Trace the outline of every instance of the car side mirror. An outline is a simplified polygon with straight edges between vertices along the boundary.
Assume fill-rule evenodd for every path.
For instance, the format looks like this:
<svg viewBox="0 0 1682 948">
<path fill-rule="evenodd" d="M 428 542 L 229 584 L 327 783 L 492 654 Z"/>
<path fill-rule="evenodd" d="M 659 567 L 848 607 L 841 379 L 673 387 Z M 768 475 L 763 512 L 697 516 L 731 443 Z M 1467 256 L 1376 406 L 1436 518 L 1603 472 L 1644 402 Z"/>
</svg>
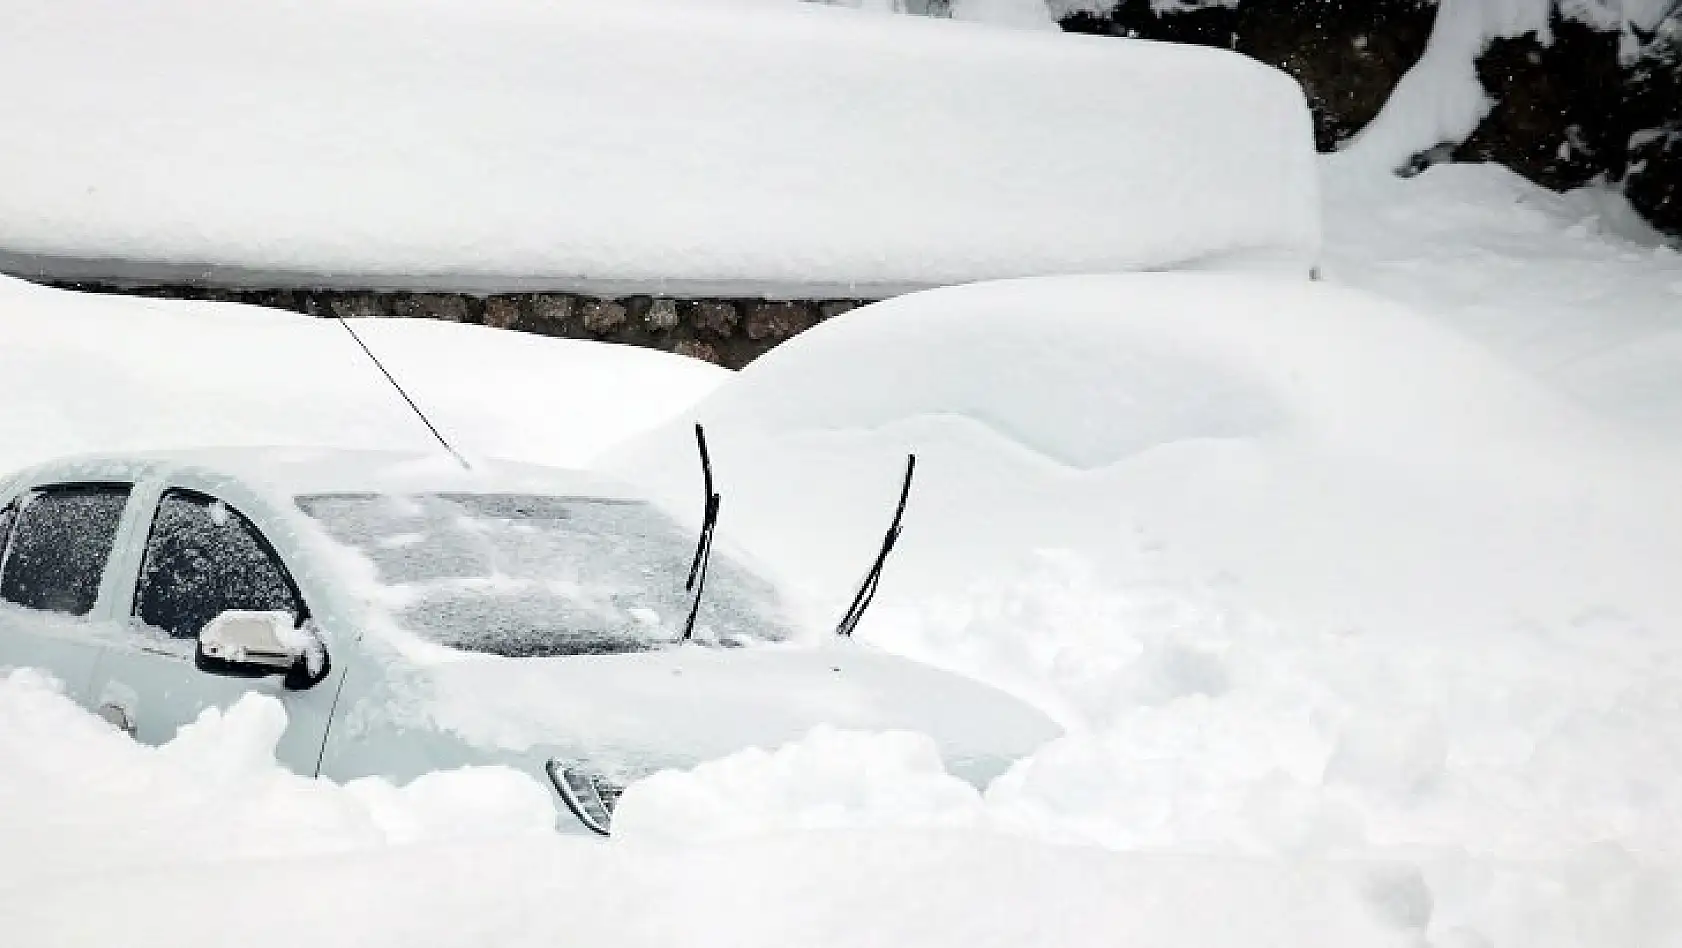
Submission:
<svg viewBox="0 0 1682 948">
<path fill-rule="evenodd" d="M 211 620 L 200 633 L 194 662 L 201 671 L 234 677 L 262 677 L 284 674 L 286 687 L 297 690 L 311 687 L 326 677 L 328 666 L 325 648 L 313 632 L 296 626 L 294 616 L 285 612 L 235 611 L 222 612 Z"/>
</svg>

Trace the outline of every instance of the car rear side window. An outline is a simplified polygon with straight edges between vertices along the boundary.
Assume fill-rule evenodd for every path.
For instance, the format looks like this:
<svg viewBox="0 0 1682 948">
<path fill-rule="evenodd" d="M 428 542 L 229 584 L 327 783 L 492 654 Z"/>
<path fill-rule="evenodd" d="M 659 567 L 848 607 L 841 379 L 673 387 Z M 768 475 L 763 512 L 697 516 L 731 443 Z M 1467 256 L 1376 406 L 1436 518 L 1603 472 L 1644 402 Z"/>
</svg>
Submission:
<svg viewBox="0 0 1682 948">
<path fill-rule="evenodd" d="M 304 606 L 278 556 L 251 523 L 236 510 L 207 495 L 185 490 L 170 490 L 162 497 L 151 529 L 136 591 L 135 614 L 146 624 L 177 638 L 196 638 L 210 620 L 228 610 L 288 612 L 297 622 L 305 618 Z"/>
<path fill-rule="evenodd" d="M 0 510 L 0 563 L 3 563 L 9 540 L 11 527 L 16 518 L 17 502 L 13 501 Z"/>
<path fill-rule="evenodd" d="M 34 491 L 19 504 L 12 523 L 12 535 L 0 566 L 0 599 L 24 607 L 84 617 L 93 608 L 131 489 L 129 485 L 97 484 L 52 486 Z"/>
</svg>

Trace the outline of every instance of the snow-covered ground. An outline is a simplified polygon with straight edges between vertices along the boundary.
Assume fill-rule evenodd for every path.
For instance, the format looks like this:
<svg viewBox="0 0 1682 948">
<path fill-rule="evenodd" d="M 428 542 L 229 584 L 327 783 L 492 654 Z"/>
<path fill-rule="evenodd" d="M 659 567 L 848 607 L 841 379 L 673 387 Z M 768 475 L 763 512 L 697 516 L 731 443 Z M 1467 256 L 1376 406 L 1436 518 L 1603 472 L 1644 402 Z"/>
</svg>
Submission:
<svg viewBox="0 0 1682 948">
<path fill-rule="evenodd" d="M 270 763 L 275 708 L 253 700 L 159 751 L 134 747 L 73 708 L 29 671 L 0 679 L 0 910 L 15 944 L 220 943 L 232 929 L 256 944 L 532 944 L 583 936 L 630 944 L 1114 944 L 1119 930 L 1168 944 L 1669 945 L 1682 935 L 1682 616 L 1670 578 L 1681 568 L 1674 353 L 1682 259 L 1625 227 L 1616 202 L 1593 194 L 1552 197 L 1489 168 L 1440 168 L 1412 181 L 1360 179 L 1329 168 L 1328 276 L 1408 301 L 1410 309 L 1350 289 L 1222 277 L 1151 276 L 940 292 L 843 317 L 735 377 L 661 356 L 448 325 L 361 323 L 422 400 L 474 451 L 562 462 L 702 405 L 726 497 L 723 538 L 761 555 L 821 601 L 844 596 L 888 519 L 902 448 L 923 457 L 903 542 L 863 638 L 983 678 L 1036 700 L 1073 729 L 982 795 L 947 775 L 916 736 L 825 732 L 632 787 L 609 845 L 548 837 L 545 789 L 507 770 L 440 773 L 404 789 L 372 781 L 341 787 L 290 777 Z M 312 335 L 336 327 L 233 309 L 94 298 L 8 285 L 6 366 L 10 462 L 117 439 L 375 437 L 425 443 L 346 342 Z M 669 451 L 671 476 L 649 481 L 687 507 L 696 493 L 688 443 L 647 434 L 612 460 Z M 521 406 L 459 378 L 448 357 L 481 349 L 531 365 L 499 376 Z M 543 369 L 625 358 L 606 382 Z M 162 419 L 128 432 L 135 402 Z M 216 419 L 229 405 L 251 413 L 238 429 Z M 284 921 L 252 931 L 280 899 Z M 942 299 L 977 321 L 968 334 Z"/>
<path fill-rule="evenodd" d="M 1440 165 L 1408 181 L 1371 175 L 1337 157 L 1326 162 L 1327 237 L 1323 268 L 1331 281 L 1362 287 L 1405 302 L 1606 417 L 1619 419 L 1659 437 L 1682 438 L 1682 248 L 1652 232 L 1614 191 L 1587 189 L 1563 195 L 1545 191 L 1496 165 Z"/>
<path fill-rule="evenodd" d="M 1151 96 L 1114 96 L 1134 65 L 1112 45 L 754 0 L 681 5 L 482 5 L 356 2 L 326 29 L 303 6 L 73 2 L 20 4 L 0 40 L 0 75 L 61 79 L 0 105 L 9 127 L 82 119 L 81 135 L 21 137 L 0 159 L 0 245 L 73 257 L 143 250 L 157 263 L 630 280 L 625 260 L 688 261 L 682 280 L 913 283 L 970 275 L 1150 264 L 1263 245 L 1311 253 L 1319 228 L 1301 200 L 1323 189 L 1326 285 L 1230 274 L 1094 277 L 941 290 L 847 314 L 736 374 L 658 353 L 434 323 L 365 320 L 358 327 L 436 421 L 467 453 L 614 468 L 687 511 L 698 495 L 688 421 L 708 420 L 725 504 L 720 540 L 746 548 L 822 606 L 843 601 L 886 527 L 904 451 L 921 456 L 905 537 L 860 638 L 1013 690 L 1057 717 L 1069 731 L 982 792 L 946 774 L 925 737 L 830 730 L 645 780 L 625 793 L 611 843 L 555 838 L 549 790 L 521 772 L 484 768 L 340 786 L 290 775 L 272 763 L 280 708 L 258 697 L 200 721 L 163 749 L 141 748 L 71 706 L 34 670 L 0 672 L 0 944 L 531 945 L 593 940 L 625 945 L 1246 945 L 1627 946 L 1682 942 L 1682 260 L 1604 192 L 1550 195 L 1492 167 L 1439 167 L 1404 182 L 1374 172 L 1474 112 L 1456 56 L 1436 55 L 1364 145 L 1308 171 L 1264 73 L 1221 56 L 1141 47 L 1220 84 L 1232 114 L 1154 78 Z M 335 324 L 232 306 L 86 297 L 0 280 L 0 470 L 61 453 L 221 442 L 423 447 L 428 437 Z M 1534 2 L 1444 3 L 1442 50 L 1523 22 Z M 1210 135 L 1196 154 L 1140 152 L 1091 115 Z M 640 211 L 627 222 L 608 189 L 532 188 L 609 154 Z M 1195 189 L 1136 187 L 1165 169 L 1215 202 L 1174 229 L 1156 212 Z M 672 111 L 647 128 L 602 105 L 628 89 Z M 516 82 L 592 90 L 572 102 L 499 96 Z M 700 94 L 677 63 L 717 65 L 752 59 Z M 677 174 L 661 139 L 674 128 L 705 129 Z M 703 30 L 730 3 L 762 18 L 748 34 Z M 372 103 L 347 93 L 338 70 L 401 97 Z M 788 172 L 770 181 L 735 161 L 743 145 Z M 643 70 L 601 35 L 636 28 Z M 820 232 L 804 199 L 845 194 Z M 756 111 L 811 120 L 764 134 Z M 1072 137 L 1006 135 L 1053 124 Z M 719 223 L 747 200 L 751 226 Z M 423 134 L 456 121 L 460 140 Z M 258 24 L 263 42 L 227 42 Z"/>
<path fill-rule="evenodd" d="M 63 454 L 93 451 L 133 451 L 213 445 L 325 445 L 349 448 L 430 449 L 431 437 L 337 322 L 235 304 L 166 301 L 66 293 L 0 276 L 0 470 L 9 471 Z M 657 351 L 503 332 L 482 327 L 423 320 L 358 320 L 357 332 L 464 453 L 576 467 L 630 433 L 665 422 L 731 376 L 727 369 Z"/>
<path fill-rule="evenodd" d="M 758 291 L 846 297 L 972 279 L 1172 266 L 1221 259 L 1307 271 L 1319 242 L 1310 118 L 1297 86 L 1282 73 L 1226 51 L 864 13 L 784 0 L 617 0 L 607 3 L 507 0 L 339 0 L 324 2 L 157 0 L 141 8 L 118 0 L 8 2 L 0 38 L 0 86 L 32 91 L 0 100 L 0 127 L 14 130 L 0 159 L 0 270 L 147 279 L 299 279 L 369 285 L 579 289 L 728 295 Z"/>
</svg>

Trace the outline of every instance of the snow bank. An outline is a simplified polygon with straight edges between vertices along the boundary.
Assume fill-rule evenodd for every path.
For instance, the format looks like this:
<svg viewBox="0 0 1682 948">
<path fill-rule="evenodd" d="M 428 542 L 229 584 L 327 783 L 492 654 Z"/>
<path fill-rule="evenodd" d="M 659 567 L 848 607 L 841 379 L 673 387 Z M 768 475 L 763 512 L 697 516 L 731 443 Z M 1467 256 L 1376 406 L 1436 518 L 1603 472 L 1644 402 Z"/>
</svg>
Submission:
<svg viewBox="0 0 1682 948">
<path fill-rule="evenodd" d="M 249 696 L 223 716 L 208 715 L 163 749 L 140 748 L 63 700 L 39 674 L 0 675 L 0 710 L 9 724 L 0 734 L 0 833 L 12 858 L 0 860 L 0 906 L 9 944 L 70 946 L 130 943 L 205 946 L 225 944 L 231 931 L 250 946 L 536 945 L 584 942 L 630 946 L 948 946 L 1113 945 L 1117 930 L 1148 934 L 1154 945 L 1215 947 L 1257 944 L 1388 946 L 1405 944 L 1420 922 L 1395 916 L 1393 871 L 1367 865 L 1138 857 L 955 832 L 850 830 L 696 847 L 606 844 L 532 831 L 539 807 L 546 826 L 553 810 L 533 780 L 503 770 L 437 773 L 400 789 L 371 780 L 340 786 L 285 774 L 270 758 L 280 707 L 270 699 Z M 921 753 L 904 738 L 882 737 L 847 746 L 878 749 L 868 763 L 913 762 Z M 450 821 L 433 819 L 447 801 Z"/>
<path fill-rule="evenodd" d="M 1501 359 L 1605 418 L 1661 438 L 1682 438 L 1682 255 L 1639 219 L 1620 194 L 1601 187 L 1556 195 L 1497 165 L 1438 165 L 1406 181 L 1368 173 L 1333 160 L 1325 166 L 1328 244 L 1323 269 L 1329 279 L 1405 301 L 1444 330 L 1472 340 Z"/>
<path fill-rule="evenodd" d="M 1327 629 L 1387 629 L 1451 636 L 1457 628 L 1498 628 L 1526 618 L 1555 623 L 1607 606 L 1662 628 L 1676 603 L 1666 571 L 1677 552 L 1668 530 L 1676 511 L 1665 484 L 1676 459 L 1634 443 L 1427 319 L 1364 294 L 1305 282 L 1189 274 L 1142 274 L 974 285 L 901 297 L 823 324 L 755 363 L 695 410 L 709 428 L 718 480 L 729 507 L 720 532 L 832 597 L 849 590 L 886 528 L 905 450 L 920 452 L 920 485 L 883 600 L 1015 577 L 1023 549 L 1073 548 L 1131 576 L 1237 588 L 1261 611 Z M 682 506 L 695 493 L 692 447 L 672 428 L 611 462 Z"/>
<path fill-rule="evenodd" d="M 842 599 L 874 551 L 892 509 L 903 451 L 919 453 L 919 481 L 877 605 L 859 633 L 871 643 L 983 678 L 1038 703 L 1071 730 L 988 788 L 980 825 L 1042 838 L 1135 852 L 1391 862 L 1397 912 L 1427 904 L 1433 944 L 1609 943 L 1678 927 L 1641 928 L 1640 911 L 1668 919 L 1682 833 L 1682 722 L 1674 698 L 1682 689 L 1678 458 L 1674 448 L 1608 423 L 1429 318 L 1358 292 L 1302 282 L 1209 275 L 1145 274 L 969 286 L 922 293 L 855 311 L 780 347 L 700 405 L 726 506 L 720 532 L 817 594 Z M 670 431 L 616 455 L 612 464 L 679 498 L 693 494 L 682 431 Z M 711 814 L 713 795 L 672 780 L 666 801 L 644 801 L 662 828 L 681 824 L 672 807 Z M 764 822 L 805 819 L 797 778 L 750 759 L 733 767 L 761 766 L 790 790 Z M 690 777 L 719 791 L 732 785 L 724 768 Z M 1553 925 L 1593 917 L 1580 943 Z"/>
<path fill-rule="evenodd" d="M 37 671 L 0 669 L 0 717 L 8 723 L 0 733 L 0 835 L 13 858 L 0 859 L 0 893 L 86 878 L 91 871 L 133 877 L 218 858 L 282 858 L 352 851 L 414 841 L 550 834 L 555 820 L 549 791 L 527 775 L 501 768 L 476 768 L 430 775 L 400 789 L 373 777 L 341 787 L 296 776 L 276 765 L 273 750 L 287 722 L 284 710 L 272 698 L 250 695 L 224 713 L 211 709 L 162 748 L 142 747 L 60 696 L 56 684 Z M 13 944 L 42 944 L 42 939 L 22 939 Z"/>
<path fill-rule="evenodd" d="M 267 946 L 534 945 L 585 941 L 630 946 L 866 946 L 1110 946 L 1121 931 L 1156 945 L 1226 948 L 1264 944 L 1331 946 L 1664 944 L 1682 928 L 1682 879 L 1641 855 L 1603 844 L 1546 862 L 1502 863 L 1454 855 L 1421 864 L 1418 854 L 1340 860 L 1239 856 L 1228 853 L 1128 854 L 950 827 L 955 816 L 978 809 L 973 791 L 946 782 L 913 736 L 821 733 L 770 754 L 744 755 L 665 780 L 739 816 L 734 840 L 714 844 L 656 845 L 653 836 L 602 843 L 548 833 L 552 810 L 545 791 L 524 775 L 494 768 L 432 774 L 402 788 L 369 779 L 342 785 L 291 776 L 271 759 L 283 712 L 273 700 L 252 695 L 222 714 L 211 712 L 161 749 L 139 747 L 73 706 L 39 673 L 1 671 L 0 832 L 10 858 L 0 860 L 0 906 L 9 944 L 66 946 L 124 943 L 218 946 L 237 930 L 244 945 Z M 789 833 L 765 825 L 793 814 L 801 793 L 814 813 L 844 813 L 823 832 Z M 622 807 L 662 795 L 653 782 L 630 790 Z M 893 830 L 862 825 L 868 812 L 893 819 Z M 751 802 L 763 804 L 759 827 L 751 827 Z"/>
<path fill-rule="evenodd" d="M 367 358 L 336 322 L 232 304 L 159 301 L 69 293 L 0 278 L 0 449 L 0 472 L 70 453 L 139 451 L 210 445 L 310 445 L 432 451 L 440 448 Z M 419 320 L 357 320 L 358 332 L 457 447 L 471 454 L 575 466 L 630 434 L 666 421 L 731 375 L 707 363 L 649 350 L 505 332 L 478 327 Z"/>
<path fill-rule="evenodd" d="M 973 786 L 945 772 L 938 746 L 926 736 L 908 732 L 867 733 L 819 726 L 804 738 L 771 750 L 752 748 L 701 765 L 690 771 L 666 770 L 630 785 L 615 811 L 615 839 L 630 842 L 705 842 L 796 830 L 852 828 L 971 827 L 981 820 L 981 796 Z"/>
<path fill-rule="evenodd" d="M 0 102 L 0 126 L 12 130 L 0 162 L 0 244 L 13 268 L 234 282 L 279 278 L 309 282 L 654 292 L 859 294 L 989 277 L 1161 267 L 1197 261 L 1265 263 L 1306 271 L 1318 248 L 1318 207 L 1309 117 L 1299 89 L 1286 75 L 1226 51 L 1015 30 L 910 17 L 873 17 L 811 4 L 764 2 L 350 0 L 333 3 L 163 1 L 141 8 L 116 0 L 64 0 L 13 9 L 0 39 L 0 84 L 33 92 Z"/>
</svg>

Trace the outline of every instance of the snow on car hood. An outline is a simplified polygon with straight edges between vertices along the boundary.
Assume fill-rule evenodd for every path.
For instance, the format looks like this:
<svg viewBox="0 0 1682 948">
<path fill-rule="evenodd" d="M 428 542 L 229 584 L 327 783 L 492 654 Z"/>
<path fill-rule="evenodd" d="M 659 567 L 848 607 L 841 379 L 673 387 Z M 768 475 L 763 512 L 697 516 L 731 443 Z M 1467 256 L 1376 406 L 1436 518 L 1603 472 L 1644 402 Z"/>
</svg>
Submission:
<svg viewBox="0 0 1682 948">
<path fill-rule="evenodd" d="M 486 749 L 584 759 L 608 772 L 637 773 L 719 757 L 750 746 L 772 748 L 802 737 L 819 724 L 869 731 L 912 730 L 932 736 L 953 773 L 977 783 L 990 779 L 1012 762 L 1059 735 L 1059 728 L 1037 710 L 985 685 L 849 642 L 839 642 L 819 647 L 767 647 L 724 649 L 693 646 L 630 654 L 517 659 L 477 656 L 426 667 L 422 673 L 427 723 Z"/>
</svg>

